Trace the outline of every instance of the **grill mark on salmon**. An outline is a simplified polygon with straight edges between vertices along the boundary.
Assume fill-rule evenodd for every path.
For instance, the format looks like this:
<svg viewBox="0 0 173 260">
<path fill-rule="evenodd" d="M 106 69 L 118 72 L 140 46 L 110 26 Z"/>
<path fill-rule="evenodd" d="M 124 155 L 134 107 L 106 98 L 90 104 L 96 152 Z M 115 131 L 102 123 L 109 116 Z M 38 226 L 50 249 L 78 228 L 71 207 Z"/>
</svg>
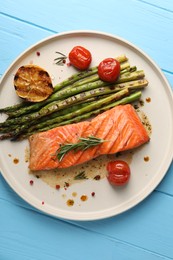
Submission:
<svg viewBox="0 0 173 260">
<path fill-rule="evenodd" d="M 83 163 L 104 154 L 113 154 L 119 152 L 133 149 L 149 141 L 149 137 L 146 130 L 132 105 L 128 104 L 129 105 L 121 105 L 113 108 L 97 116 L 90 121 L 86 121 L 69 125 L 57 127 L 48 131 L 35 134 L 29 137 L 30 151 L 29 167 L 31 171 L 48 170 L 58 168 L 66 168 Z M 69 143 L 74 143 L 78 142 L 80 137 L 87 137 L 89 136 L 93 136 L 106 140 L 97 146 L 88 149 L 84 151 L 76 151 L 78 152 L 71 151 L 66 154 L 60 163 L 55 155 L 60 146 Z"/>
</svg>

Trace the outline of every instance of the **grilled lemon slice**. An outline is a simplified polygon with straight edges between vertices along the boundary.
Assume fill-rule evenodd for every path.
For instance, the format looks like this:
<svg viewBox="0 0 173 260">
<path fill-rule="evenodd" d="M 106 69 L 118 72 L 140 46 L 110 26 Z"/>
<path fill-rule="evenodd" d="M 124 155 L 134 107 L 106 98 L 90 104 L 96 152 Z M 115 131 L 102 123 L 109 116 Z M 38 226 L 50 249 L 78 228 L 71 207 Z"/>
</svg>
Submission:
<svg viewBox="0 0 173 260">
<path fill-rule="evenodd" d="M 51 95 L 53 91 L 53 87 L 51 79 L 47 71 L 40 67 L 36 65 L 24 65 L 26 66 L 21 66 L 16 73 L 14 77 L 14 84 L 15 90 L 18 96 L 28 101 L 33 102 L 40 102 L 46 99 Z"/>
</svg>

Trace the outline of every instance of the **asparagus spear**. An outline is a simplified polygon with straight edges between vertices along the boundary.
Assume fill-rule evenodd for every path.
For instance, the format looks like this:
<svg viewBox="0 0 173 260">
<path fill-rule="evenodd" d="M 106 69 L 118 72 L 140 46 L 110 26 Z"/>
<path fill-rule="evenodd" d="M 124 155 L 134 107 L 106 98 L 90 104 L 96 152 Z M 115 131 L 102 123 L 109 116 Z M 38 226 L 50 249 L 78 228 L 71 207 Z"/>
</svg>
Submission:
<svg viewBox="0 0 173 260">
<path fill-rule="evenodd" d="M 127 82 L 110 86 L 97 88 L 90 91 L 83 92 L 68 98 L 62 101 L 55 101 L 42 108 L 42 109 L 37 112 L 25 115 L 24 116 L 11 119 L 7 119 L 4 123 L 0 123 L 0 131 L 4 131 L 3 130 L 4 127 L 9 129 L 12 124 L 18 125 L 25 124 L 26 126 L 26 123 L 31 124 L 31 121 L 35 121 L 37 119 L 55 112 L 60 110 L 87 99 L 93 97 L 107 94 L 119 91 L 120 90 L 127 87 L 131 90 L 134 90 L 138 88 L 142 88 L 146 86 L 148 84 L 147 80 L 143 79 L 141 80 L 134 81 L 130 82 Z"/>
<path fill-rule="evenodd" d="M 57 117 L 67 114 L 71 113 L 72 112 L 88 105 L 95 101 L 96 98 L 94 96 L 93 98 L 89 98 L 89 99 L 85 101 L 87 102 L 82 103 L 82 101 L 72 106 L 68 107 L 64 109 L 53 113 L 47 116 L 45 116 L 39 119 L 39 123 L 44 122 L 46 121 L 54 118 Z M 0 128 L 0 132 L 3 133 L 8 133 L 15 130 L 18 125 L 14 124 L 11 125 L 6 127 Z M 34 120 L 34 123 L 37 123 L 37 121 L 35 122 Z"/>
<path fill-rule="evenodd" d="M 25 128 L 33 122 L 31 121 L 34 121 L 41 118 L 41 117 L 46 116 L 52 113 L 63 109 L 67 107 L 77 103 L 82 100 L 87 100 L 88 98 L 109 93 L 112 92 L 117 92 L 116 89 L 116 88 L 111 90 L 110 87 L 106 87 L 104 88 L 100 88 L 93 90 L 84 92 L 71 97 L 66 99 L 62 101 L 55 101 L 50 104 L 49 104 L 43 108 L 39 111 L 31 114 L 28 114 L 20 118 L 16 118 L 7 120 L 3 123 L 0 124 L 2 126 L 9 126 L 9 128 L 11 124 L 20 125 L 22 125 L 22 128 Z M 125 90 L 127 93 L 126 89 Z"/>
<path fill-rule="evenodd" d="M 85 84 L 84 85 L 75 87 L 71 89 L 64 89 L 52 95 L 52 101 L 56 101 L 57 99 L 61 99 L 72 96 L 75 94 L 89 90 L 104 86 L 108 85 L 108 83 L 101 80 L 97 80 L 97 81 Z M 128 82 L 130 81 L 139 79 L 144 78 L 145 75 L 143 70 L 139 70 L 141 71 L 128 72 L 121 75 L 120 76 L 116 82 L 116 84 L 122 83 L 124 82 Z M 112 85 L 114 84 L 109 84 Z"/>
<path fill-rule="evenodd" d="M 97 80 L 99 80 L 99 76 L 97 72 L 96 73 L 92 75 L 79 80 L 74 83 L 70 85 L 70 89 L 71 88 L 83 85 L 87 83 L 93 82 Z M 136 70 L 136 66 L 130 67 L 130 64 L 127 62 L 120 64 L 120 74 L 122 74 L 126 72 L 131 72 Z"/>
<path fill-rule="evenodd" d="M 54 87 L 54 92 L 55 92 L 67 86 L 72 84 L 77 81 L 86 77 L 86 73 L 88 77 L 89 76 L 92 75 L 96 73 L 97 73 L 97 66 L 96 66 L 94 67 L 93 67 L 86 71 L 82 72 L 81 72 L 74 74 L 67 79 L 62 82 L 58 84 Z M 115 58 L 121 63 L 124 62 L 128 60 L 126 56 L 124 55 L 122 55 Z"/>
<path fill-rule="evenodd" d="M 94 102 L 96 101 L 95 97 L 97 97 L 97 100 L 102 98 L 105 97 L 106 97 L 106 95 L 110 93 L 117 92 L 125 88 L 128 88 L 129 91 L 136 91 L 145 87 L 148 85 L 148 81 L 145 79 L 143 79 L 139 80 L 128 82 L 118 84 L 114 86 L 109 87 L 105 87 L 99 88 L 106 91 L 97 92 L 99 96 L 95 95 L 97 96 L 90 98 L 89 97 L 84 104 L 83 101 L 79 102 L 76 104 L 67 108 L 51 114 L 47 116 L 40 118 L 39 122 L 43 122 L 63 115 L 68 114 L 74 111 L 86 106 L 90 104 L 94 101 Z"/>
<path fill-rule="evenodd" d="M 85 86 L 86 88 L 88 83 L 89 84 L 99 80 L 99 77 L 97 73 L 88 77 L 88 76 L 79 80 L 73 84 L 68 87 L 67 87 L 61 91 L 62 90 L 56 91 L 54 91 L 54 94 L 53 94 L 46 100 L 45 101 L 34 104 L 28 104 L 26 107 L 25 105 L 21 107 L 21 110 L 16 104 L 16 109 L 13 110 L 15 111 L 8 111 L 7 114 L 8 114 L 10 118 L 16 117 L 26 114 L 31 112 L 29 111 L 35 111 L 48 104 L 53 101 L 63 98 L 63 94 L 71 92 L 71 89 L 75 87 L 77 87 L 76 88 L 84 85 L 84 90 L 82 91 L 85 91 Z M 134 67 L 130 68 L 130 67 L 129 63 L 125 62 L 127 63 L 121 65 L 122 73 L 135 71 Z M 104 85 L 103 81 L 99 81 L 98 84 Z M 124 57 L 122 55 L 121 59 L 122 61 Z M 82 88 L 78 88 L 80 89 L 81 92 L 82 90 Z M 58 93 L 56 92 L 58 91 Z M 61 97 L 62 94 L 62 98 Z M 0 111 L 1 113 L 1 109 Z M 88 86 L 89 88 L 89 85 Z"/>
<path fill-rule="evenodd" d="M 89 104 L 93 101 L 95 101 L 95 97 L 91 97 L 93 98 L 88 98 L 86 102 L 84 104 L 82 100 L 76 104 L 59 111 L 57 111 L 47 116 L 45 116 L 39 119 L 39 123 L 58 117 L 63 115 L 68 114 L 74 111 L 82 108 Z M 148 81 L 144 79 L 139 80 L 133 81 L 117 84 L 115 86 L 111 86 L 111 88 L 107 88 L 107 89 L 110 93 L 114 91 L 113 90 L 115 87 L 116 91 L 118 91 L 126 87 L 128 87 L 128 88 L 130 91 L 135 90 L 142 88 L 143 88 L 148 85 Z M 12 125 L 5 127 L 5 126 L 0 128 L 0 132 L 3 133 L 9 133 L 9 131 L 14 131 L 16 128 L 16 124 L 12 124 Z M 102 95 L 102 96 L 106 97 L 106 92 L 102 91 L 100 91 L 100 94 L 98 91 L 98 95 Z M 6 121 L 11 120 L 11 118 L 10 118 Z M 133 70 L 133 67 L 129 69 Z M 104 87 L 102 87 L 102 90 L 104 90 Z M 100 96 L 96 97 L 99 98 L 99 97 Z M 135 66 L 134 69 L 135 71 Z M 106 88 L 105 89 L 106 91 Z"/>
<path fill-rule="evenodd" d="M 20 109 L 20 110 L 8 113 L 8 114 L 11 118 L 15 117 L 15 118 L 38 110 L 47 105 L 55 101 L 57 101 L 74 95 L 75 94 L 80 93 L 80 92 L 96 88 L 101 86 L 105 86 L 107 83 L 100 81 L 102 80 L 98 80 L 96 81 L 72 88 L 63 89 L 59 91 L 52 94 L 49 100 L 45 100 L 45 101 L 33 104 Z"/>
<path fill-rule="evenodd" d="M 30 102 L 21 102 L 21 103 L 10 106 L 5 107 L 1 108 L 0 109 L 0 113 L 6 113 L 7 114 L 11 112 L 17 111 L 17 110 L 27 106 L 31 104 Z"/>
<path fill-rule="evenodd" d="M 81 72 L 74 74 L 65 80 L 61 82 L 54 86 L 54 93 L 67 86 L 72 84 L 77 81 L 85 78 L 92 75 L 97 73 L 97 66 L 94 67 L 89 69 L 89 70 Z M 29 103 L 27 102 L 23 102 L 21 103 L 16 105 L 10 106 L 4 108 L 0 108 L 0 113 L 6 113 L 13 112 L 19 110 L 19 109 L 29 105 Z M 116 58 L 121 64 L 129 59 L 124 55 L 122 55 Z M 48 103 L 49 101 L 49 97 L 45 102 L 41 102 L 40 101 L 40 105 L 43 103 L 43 105 Z M 124 65 L 122 65 L 122 69 L 124 69 Z M 127 67 L 126 64 L 125 67 Z M 33 105 L 32 103 L 31 106 Z"/>
<path fill-rule="evenodd" d="M 73 115 L 73 117 L 78 115 L 78 113 L 81 113 L 92 110 L 94 107 L 94 109 L 101 106 L 107 102 L 108 99 L 108 101 L 114 99 L 112 100 L 117 100 L 123 97 L 128 94 L 129 94 L 129 92 L 128 88 L 125 88 L 125 89 L 118 92 L 116 93 L 118 94 L 112 95 L 111 96 L 98 100 L 96 101 L 98 102 L 93 102 L 90 104 L 80 109 L 80 112 L 78 112 L 79 110 L 74 111 L 71 113 L 60 116 L 62 117 L 57 117 L 53 119 L 51 119 L 47 121 L 42 123 L 41 126 L 46 126 L 55 122 L 60 122 L 65 119 L 70 119 Z"/>
<path fill-rule="evenodd" d="M 99 80 L 99 76 L 96 72 L 96 74 L 94 74 L 90 76 L 78 81 L 71 85 L 70 86 L 68 89 L 70 89 L 76 87 L 81 86 L 88 83 L 93 82 L 97 80 Z M 126 64 L 122 64 L 121 67 L 120 75 L 121 75 L 128 72 L 133 72 L 137 70 L 136 66 L 130 67 L 129 63 L 124 63 Z M 67 88 L 66 89 L 67 91 Z"/>
<path fill-rule="evenodd" d="M 129 94 L 129 92 L 128 88 L 126 88 L 122 90 L 107 97 L 99 100 L 93 104 L 91 104 L 86 107 L 82 108 L 82 111 L 91 111 L 92 109 L 96 109 L 112 101 L 118 100 L 119 99 Z M 1 140 L 18 136 L 27 128 L 28 128 L 28 125 L 30 125 L 33 118 L 31 120 L 31 117 L 28 121 L 28 118 L 24 117 L 24 119 L 22 121 L 23 125 L 22 126 L 18 126 L 15 131 L 11 132 L 7 133 L 9 134 L 5 134 L 1 136 L 0 135 L 0 140 Z M 35 116 L 37 116 L 37 118 L 41 117 L 39 113 L 35 113 L 38 115 L 36 115 L 34 115 L 34 120 L 35 118 Z M 72 112 L 75 114 L 76 114 L 76 112 Z M 33 114 L 31 116 L 33 117 Z"/>
<path fill-rule="evenodd" d="M 49 104 L 46 100 L 46 103 L 45 101 L 34 104 L 28 107 L 25 107 L 17 111 L 10 113 L 10 116 L 13 117 L 18 117 L 25 114 L 30 113 L 34 110 L 34 111 L 38 110 L 43 107 L 44 109 L 43 102 L 46 104 L 48 103 L 49 105 L 51 102 L 66 98 L 74 95 L 78 93 L 93 89 L 103 86 L 107 85 L 109 84 L 101 80 L 98 80 L 96 81 L 79 86 L 71 88 L 63 89 L 51 95 L 51 96 L 49 99 Z M 116 82 L 116 84 L 117 84 L 134 80 L 144 78 L 145 75 L 143 70 L 139 70 L 141 71 L 137 71 L 124 73 L 121 75 L 120 76 Z"/>
<path fill-rule="evenodd" d="M 120 73 L 121 75 L 127 72 L 133 72 L 137 70 L 137 67 L 135 66 L 131 66 L 133 67 L 126 68 L 122 70 L 121 71 Z"/>
<path fill-rule="evenodd" d="M 0 109 L 0 113 L 3 112 L 5 112 L 7 115 L 8 113 L 9 118 L 13 118 L 27 113 L 27 112 L 31 110 L 34 111 L 46 105 L 51 102 L 49 99 L 46 100 L 42 102 L 36 103 L 27 102 L 23 102 L 19 104 L 3 108 Z M 94 74 L 90 76 L 80 80 L 70 86 L 68 89 L 70 89 L 73 87 L 77 87 L 82 85 L 85 84 L 96 81 L 99 78 L 97 74 Z M 125 69 L 123 70 L 127 72 L 127 69 Z M 67 88 L 66 89 L 67 91 Z M 55 94 L 55 91 L 54 92 Z M 27 109 L 24 109 L 25 108 Z"/>
<path fill-rule="evenodd" d="M 137 91 L 137 92 L 130 94 L 130 95 L 119 100 L 114 102 L 110 102 L 110 103 L 104 106 L 102 106 L 96 109 L 94 109 L 88 112 L 81 110 L 80 109 L 76 111 L 76 115 L 75 116 L 73 112 L 69 114 L 69 119 L 64 117 L 62 117 L 60 122 L 58 124 L 58 122 L 48 125 L 48 123 L 45 127 L 41 127 L 37 126 L 37 129 L 32 128 L 32 127 L 26 132 L 15 138 L 15 140 L 20 140 L 24 139 L 33 134 L 40 132 L 47 131 L 56 127 L 79 122 L 83 120 L 85 120 L 92 117 L 93 116 L 95 116 L 116 106 L 134 102 L 140 99 L 141 95 L 141 91 Z"/>
</svg>

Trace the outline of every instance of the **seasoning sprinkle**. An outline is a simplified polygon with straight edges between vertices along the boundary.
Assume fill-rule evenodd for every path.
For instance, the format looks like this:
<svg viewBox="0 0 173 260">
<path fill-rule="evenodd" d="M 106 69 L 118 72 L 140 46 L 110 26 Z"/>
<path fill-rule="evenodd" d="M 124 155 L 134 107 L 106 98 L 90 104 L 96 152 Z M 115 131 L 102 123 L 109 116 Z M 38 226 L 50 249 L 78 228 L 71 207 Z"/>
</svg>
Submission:
<svg viewBox="0 0 173 260">
<path fill-rule="evenodd" d="M 89 178 L 85 175 L 85 171 L 80 172 L 79 174 L 74 177 L 74 180 L 80 180 L 87 179 Z"/>
<path fill-rule="evenodd" d="M 30 185 L 33 185 L 34 181 L 32 180 L 30 180 Z"/>
<path fill-rule="evenodd" d="M 60 185 L 57 184 L 56 187 L 57 190 L 60 189 Z"/>
<path fill-rule="evenodd" d="M 68 200 L 67 201 L 67 205 L 69 206 L 73 206 L 74 204 L 74 200 L 70 199 Z"/>
<path fill-rule="evenodd" d="M 146 97 L 146 102 L 149 102 L 147 103 L 151 102 L 151 98 L 149 96 L 147 99 Z"/>
<path fill-rule="evenodd" d="M 145 156 L 144 159 L 145 162 L 148 162 L 150 158 L 148 157 L 150 156 Z"/>
<path fill-rule="evenodd" d="M 14 164 L 18 164 L 19 163 L 19 159 L 18 158 L 14 158 L 13 162 Z"/>
<path fill-rule="evenodd" d="M 65 187 L 69 187 L 71 185 L 67 182 L 65 182 Z"/>
<path fill-rule="evenodd" d="M 83 201 L 87 201 L 88 198 L 87 195 L 83 195 L 79 198 Z"/>
<path fill-rule="evenodd" d="M 100 180 L 101 176 L 100 178 L 100 175 L 97 175 L 93 178 L 96 180 Z"/>
</svg>

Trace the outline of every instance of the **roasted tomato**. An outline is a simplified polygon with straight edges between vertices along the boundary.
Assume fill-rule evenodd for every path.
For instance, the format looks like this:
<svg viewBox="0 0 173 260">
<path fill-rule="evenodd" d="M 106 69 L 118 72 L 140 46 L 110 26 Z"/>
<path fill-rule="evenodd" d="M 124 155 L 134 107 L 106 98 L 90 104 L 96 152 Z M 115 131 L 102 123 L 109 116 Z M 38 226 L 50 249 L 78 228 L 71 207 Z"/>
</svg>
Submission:
<svg viewBox="0 0 173 260">
<path fill-rule="evenodd" d="M 110 183 L 117 186 L 121 186 L 127 184 L 129 180 L 131 173 L 129 165 L 124 161 L 120 160 L 114 160 L 116 161 L 112 161 L 107 164 L 107 168 L 108 174 L 107 178 Z"/>
<path fill-rule="evenodd" d="M 98 74 L 101 80 L 112 83 L 115 82 L 120 74 L 120 62 L 115 59 L 111 58 L 107 58 L 100 62 L 100 63 L 98 67 Z"/>
<path fill-rule="evenodd" d="M 92 56 L 90 52 L 91 51 L 89 51 L 83 47 L 81 46 L 76 46 L 70 51 L 69 55 L 69 59 L 71 64 L 75 67 L 80 70 L 84 70 L 88 69 L 92 60 Z"/>
</svg>

